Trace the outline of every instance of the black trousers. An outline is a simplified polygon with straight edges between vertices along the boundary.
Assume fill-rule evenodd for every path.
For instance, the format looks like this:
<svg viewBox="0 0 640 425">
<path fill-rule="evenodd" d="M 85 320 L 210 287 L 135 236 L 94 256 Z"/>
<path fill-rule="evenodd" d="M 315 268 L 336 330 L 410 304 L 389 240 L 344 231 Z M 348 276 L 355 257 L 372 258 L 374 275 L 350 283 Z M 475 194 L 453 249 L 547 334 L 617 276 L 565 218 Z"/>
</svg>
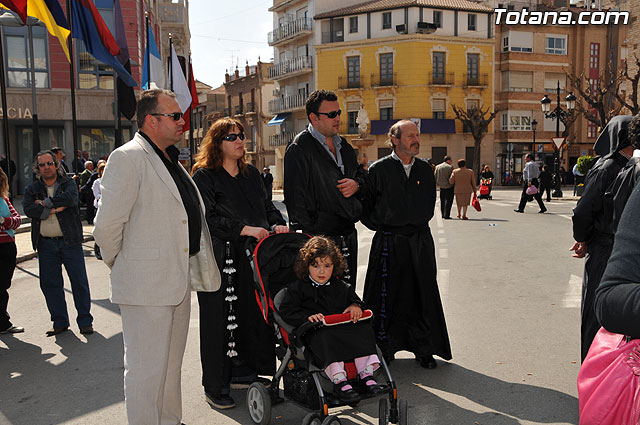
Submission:
<svg viewBox="0 0 640 425">
<path fill-rule="evenodd" d="M 452 208 L 454 197 L 454 188 L 453 187 L 449 188 L 440 188 L 440 198 L 441 214 L 443 218 L 450 218 L 450 213 Z"/>
<path fill-rule="evenodd" d="M 517 208 L 521 211 L 524 211 L 525 205 L 526 207 L 527 200 L 530 195 L 527 195 L 526 191 L 528 187 L 528 183 L 524 183 L 520 202 Z M 545 210 L 546 209 L 542 200 L 541 192 L 539 192 L 532 196 L 537 202 L 541 210 Z M 532 179 L 532 185 L 538 188 L 539 184 L 537 179 Z"/>
<path fill-rule="evenodd" d="M 542 197 L 546 191 L 546 201 L 549 202 L 550 202 L 551 198 L 551 193 L 552 187 L 550 186 L 543 186 L 541 185 L 540 189 L 540 193 Z"/>
<path fill-rule="evenodd" d="M 12 326 L 7 310 L 8 301 L 9 299 L 8 290 L 11 286 L 11 282 L 16 265 L 17 248 L 14 242 L 9 242 L 5 243 L 0 243 L 0 330 L 5 330 Z"/>
</svg>

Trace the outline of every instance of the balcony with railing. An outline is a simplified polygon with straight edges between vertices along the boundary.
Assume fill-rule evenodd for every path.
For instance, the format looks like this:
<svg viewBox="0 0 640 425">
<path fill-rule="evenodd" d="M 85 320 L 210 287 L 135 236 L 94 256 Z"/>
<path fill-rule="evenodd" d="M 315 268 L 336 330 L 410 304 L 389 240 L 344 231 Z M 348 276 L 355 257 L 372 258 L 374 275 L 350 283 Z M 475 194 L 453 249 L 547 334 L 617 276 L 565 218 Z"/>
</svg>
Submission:
<svg viewBox="0 0 640 425">
<path fill-rule="evenodd" d="M 283 96 L 277 99 L 269 101 L 268 109 L 270 114 L 275 114 L 283 112 L 292 111 L 302 109 L 305 107 L 305 103 L 307 96 L 306 94 L 299 94 L 291 96 Z"/>
<path fill-rule="evenodd" d="M 308 56 L 301 56 L 278 63 L 271 67 L 268 74 L 270 79 L 275 80 L 280 80 L 312 71 L 312 57 Z"/>
<path fill-rule="evenodd" d="M 245 113 L 248 114 L 254 113 L 256 112 L 255 108 L 255 104 L 253 102 L 249 102 L 245 104 Z"/>
<path fill-rule="evenodd" d="M 371 87 L 380 87 L 397 86 L 398 84 L 397 77 L 397 73 L 390 73 L 386 74 L 371 74 Z"/>
<path fill-rule="evenodd" d="M 224 108 L 224 111 L 223 112 L 225 117 L 231 116 L 231 108 Z"/>
<path fill-rule="evenodd" d="M 429 85 L 444 86 L 453 86 L 455 79 L 455 73 L 452 72 L 448 73 L 439 73 L 429 72 Z"/>
<path fill-rule="evenodd" d="M 300 36 L 309 35 L 312 33 L 312 18 L 299 18 L 281 25 L 268 34 L 268 43 L 271 47 L 286 41 L 290 41 Z"/>
<path fill-rule="evenodd" d="M 284 146 L 288 145 L 291 140 L 295 137 L 296 133 L 290 132 L 286 132 L 284 133 L 276 134 L 269 136 L 269 146 L 272 147 L 280 146 Z"/>
<path fill-rule="evenodd" d="M 489 74 L 485 73 L 483 74 L 479 74 L 474 76 L 470 76 L 468 74 L 464 82 L 464 86 L 467 87 L 484 87 L 488 86 L 488 75 Z"/>
<path fill-rule="evenodd" d="M 234 111 L 234 115 L 242 115 L 243 113 L 243 105 L 237 105 L 233 107 Z"/>
<path fill-rule="evenodd" d="M 338 76 L 338 88 L 342 90 L 349 89 L 359 89 L 364 88 L 364 82 L 362 76 L 351 77 L 345 76 Z"/>
</svg>

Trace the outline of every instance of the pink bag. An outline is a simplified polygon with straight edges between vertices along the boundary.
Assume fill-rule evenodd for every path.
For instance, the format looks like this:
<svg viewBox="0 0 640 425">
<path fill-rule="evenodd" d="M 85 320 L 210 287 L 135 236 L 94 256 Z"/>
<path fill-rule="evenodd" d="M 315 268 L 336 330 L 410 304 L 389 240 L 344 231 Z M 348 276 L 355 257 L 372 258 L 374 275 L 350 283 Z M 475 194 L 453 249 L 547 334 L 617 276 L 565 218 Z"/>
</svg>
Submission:
<svg viewBox="0 0 640 425">
<path fill-rule="evenodd" d="M 623 335 L 610 333 L 601 327 L 593 341 L 587 356 L 580 369 L 577 381 L 579 400 L 580 425 L 638 425 L 640 416 L 640 339 L 631 340 L 627 342 L 627 338 Z"/>
<path fill-rule="evenodd" d="M 534 195 L 538 193 L 538 189 L 536 186 L 532 185 L 531 185 L 527 187 L 526 192 L 527 195 Z"/>
</svg>

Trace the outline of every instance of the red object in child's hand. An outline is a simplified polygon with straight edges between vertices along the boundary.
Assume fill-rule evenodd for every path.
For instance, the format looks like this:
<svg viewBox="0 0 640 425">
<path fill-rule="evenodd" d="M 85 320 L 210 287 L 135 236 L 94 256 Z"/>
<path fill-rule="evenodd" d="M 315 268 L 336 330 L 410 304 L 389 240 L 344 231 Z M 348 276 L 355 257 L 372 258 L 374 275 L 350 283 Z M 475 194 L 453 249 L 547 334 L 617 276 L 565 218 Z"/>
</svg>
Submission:
<svg viewBox="0 0 640 425">
<path fill-rule="evenodd" d="M 322 320 L 323 324 L 327 326 L 331 326 L 336 325 L 352 322 L 351 315 L 350 313 L 343 313 L 341 314 L 337 314 L 324 316 Z M 358 320 L 365 320 L 370 319 L 373 315 L 372 311 L 367 309 L 363 311 L 362 317 Z"/>
</svg>

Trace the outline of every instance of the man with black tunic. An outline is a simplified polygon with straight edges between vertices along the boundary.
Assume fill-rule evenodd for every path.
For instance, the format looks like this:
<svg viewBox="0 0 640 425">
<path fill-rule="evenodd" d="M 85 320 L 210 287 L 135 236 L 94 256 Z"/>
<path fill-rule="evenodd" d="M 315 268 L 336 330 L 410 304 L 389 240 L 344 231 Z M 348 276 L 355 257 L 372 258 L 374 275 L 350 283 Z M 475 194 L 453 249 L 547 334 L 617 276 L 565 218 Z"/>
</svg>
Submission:
<svg viewBox="0 0 640 425">
<path fill-rule="evenodd" d="M 413 352 L 422 367 L 431 369 L 437 366 L 433 354 L 447 360 L 451 359 L 451 350 L 436 278 L 437 272 L 434 243 L 428 224 L 434 213 L 436 194 L 434 174 L 428 163 L 415 157 L 420 151 L 419 129 L 413 121 L 403 120 L 392 125 L 389 135 L 393 148 L 392 154 L 376 161 L 369 169 L 369 174 L 363 187 L 363 223 L 376 232 L 372 242 L 364 291 L 364 302 L 374 313 L 374 326 L 377 342 L 387 362 L 393 360 L 395 352 L 405 350 Z"/>
<path fill-rule="evenodd" d="M 341 113 L 337 96 L 332 91 L 316 90 L 306 99 L 306 113 L 310 123 L 307 129 L 297 135 L 287 149 L 284 160 L 284 194 L 291 230 L 300 230 L 311 235 L 324 235 L 333 239 L 342 252 L 348 266 L 342 278 L 355 286 L 356 280 L 358 243 L 355 224 L 360 218 L 362 210 L 361 202 L 356 195 L 367 171 L 358 166 L 356 153 L 346 140 L 338 135 Z"/>
<path fill-rule="evenodd" d="M 605 193 L 620 171 L 628 161 L 633 153 L 633 149 L 627 136 L 627 132 L 632 116 L 618 116 L 611 119 L 598 138 L 593 149 L 602 156 L 587 173 L 583 194 L 573 211 L 573 234 L 575 242 L 571 249 L 574 258 L 586 258 L 582 291 L 581 322 L 581 360 L 585 359 L 591 344 L 600 326 L 594 310 L 595 294 L 612 251 L 615 231 L 612 220 L 612 209 L 605 207 Z"/>
</svg>

